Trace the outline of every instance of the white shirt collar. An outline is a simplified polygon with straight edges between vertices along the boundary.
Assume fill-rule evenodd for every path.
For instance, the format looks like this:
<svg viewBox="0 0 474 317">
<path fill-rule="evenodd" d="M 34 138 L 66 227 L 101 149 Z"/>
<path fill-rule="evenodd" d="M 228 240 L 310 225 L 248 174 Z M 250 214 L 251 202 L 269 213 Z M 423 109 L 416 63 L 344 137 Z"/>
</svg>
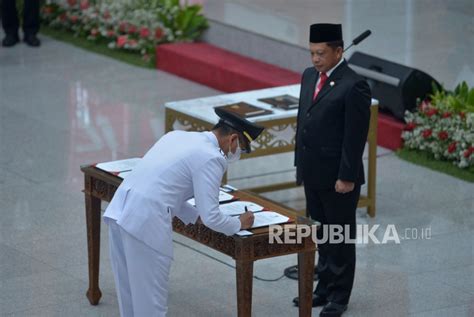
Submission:
<svg viewBox="0 0 474 317">
<path fill-rule="evenodd" d="M 219 145 L 219 143 L 216 135 L 211 131 L 205 131 L 203 132 L 206 136 L 211 142 L 219 151 L 224 158 L 226 158 L 226 155 L 222 150 Z"/>
<path fill-rule="evenodd" d="M 204 132 L 203 132 L 211 142 L 213 144 L 217 147 L 219 147 L 219 145 L 216 135 L 211 131 L 206 131 Z"/>
<path fill-rule="evenodd" d="M 332 68 L 328 71 L 326 73 L 327 77 L 330 77 L 331 73 L 346 59 L 342 58 L 341 58 L 339 62 Z"/>
</svg>

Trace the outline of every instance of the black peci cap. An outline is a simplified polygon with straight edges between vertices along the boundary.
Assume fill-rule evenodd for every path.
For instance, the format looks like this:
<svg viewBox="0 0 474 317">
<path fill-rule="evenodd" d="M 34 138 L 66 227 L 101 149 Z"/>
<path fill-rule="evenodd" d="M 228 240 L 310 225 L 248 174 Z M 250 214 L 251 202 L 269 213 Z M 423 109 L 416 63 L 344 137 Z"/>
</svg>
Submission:
<svg viewBox="0 0 474 317">
<path fill-rule="evenodd" d="M 310 27 L 310 43 L 318 43 L 329 42 L 342 41 L 343 39 L 342 32 L 342 28 L 341 24 L 336 24 L 321 23 L 317 24 L 312 24 Z"/>
<path fill-rule="evenodd" d="M 259 126 L 234 113 L 219 108 L 215 108 L 215 113 L 219 116 L 220 120 L 219 122 L 225 124 L 239 132 L 243 135 L 243 138 L 246 142 L 245 146 L 247 154 L 251 152 L 250 143 L 254 140 L 261 134 L 264 129 L 264 127 Z"/>
</svg>

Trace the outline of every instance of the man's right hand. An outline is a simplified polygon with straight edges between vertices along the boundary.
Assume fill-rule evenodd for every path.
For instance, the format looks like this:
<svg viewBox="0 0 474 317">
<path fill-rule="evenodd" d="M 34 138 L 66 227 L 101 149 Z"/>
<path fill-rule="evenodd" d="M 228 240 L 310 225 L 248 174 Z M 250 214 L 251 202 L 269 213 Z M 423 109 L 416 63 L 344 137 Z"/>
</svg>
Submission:
<svg viewBox="0 0 474 317">
<path fill-rule="evenodd" d="M 243 230 L 251 228 L 254 222 L 254 219 L 255 217 L 253 213 L 249 211 L 247 211 L 239 217 L 241 224 L 241 230 Z"/>
</svg>

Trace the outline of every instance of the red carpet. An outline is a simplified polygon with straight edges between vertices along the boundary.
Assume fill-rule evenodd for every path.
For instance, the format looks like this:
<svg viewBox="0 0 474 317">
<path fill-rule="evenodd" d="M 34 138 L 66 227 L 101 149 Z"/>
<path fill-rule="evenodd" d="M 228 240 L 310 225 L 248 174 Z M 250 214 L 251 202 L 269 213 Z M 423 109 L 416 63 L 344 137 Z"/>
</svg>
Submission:
<svg viewBox="0 0 474 317">
<path fill-rule="evenodd" d="M 228 51 L 205 43 L 180 43 L 178 44 L 167 44 L 158 46 L 157 50 L 157 68 L 225 92 L 236 92 L 281 86 L 300 83 L 301 75 L 291 71 Z"/>
<path fill-rule="evenodd" d="M 386 114 L 379 113 L 378 123 L 377 140 L 377 144 L 381 146 L 389 149 L 394 150 L 398 149 L 402 147 L 402 143 L 401 134 L 405 124 Z"/>
<path fill-rule="evenodd" d="M 247 57 L 204 43 L 179 43 L 159 45 L 156 50 L 156 64 L 159 69 L 202 84 L 224 92 L 236 92 L 282 86 L 300 83 L 301 74 Z M 379 114 L 378 127 L 378 145 L 394 150 L 402 147 L 401 134 L 404 125 L 386 114 Z"/>
</svg>

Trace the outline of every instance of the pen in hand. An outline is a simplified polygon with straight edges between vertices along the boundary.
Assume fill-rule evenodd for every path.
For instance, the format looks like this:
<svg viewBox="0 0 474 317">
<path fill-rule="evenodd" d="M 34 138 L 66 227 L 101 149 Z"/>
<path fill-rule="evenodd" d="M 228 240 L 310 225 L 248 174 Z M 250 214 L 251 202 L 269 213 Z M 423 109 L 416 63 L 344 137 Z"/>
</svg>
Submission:
<svg viewBox="0 0 474 317">
<path fill-rule="evenodd" d="M 249 212 L 247 206 L 245 206 L 244 211 L 245 209 L 245 213 L 241 215 L 240 216 L 239 218 L 241 222 L 241 230 L 247 229 L 252 227 L 254 221 L 254 217 L 253 213 Z"/>
</svg>

